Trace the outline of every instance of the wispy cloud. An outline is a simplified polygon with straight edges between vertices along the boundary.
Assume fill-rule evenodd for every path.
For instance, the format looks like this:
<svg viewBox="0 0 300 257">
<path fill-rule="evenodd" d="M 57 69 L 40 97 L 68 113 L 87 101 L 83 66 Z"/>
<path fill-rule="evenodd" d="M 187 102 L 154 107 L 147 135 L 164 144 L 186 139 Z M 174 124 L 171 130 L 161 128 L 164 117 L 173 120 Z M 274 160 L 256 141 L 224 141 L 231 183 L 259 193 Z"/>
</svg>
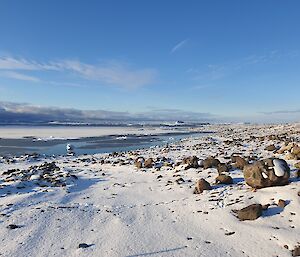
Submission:
<svg viewBox="0 0 300 257">
<path fill-rule="evenodd" d="M 115 61 L 97 64 L 90 64 L 81 62 L 77 60 L 68 60 L 50 61 L 46 63 L 41 63 L 33 60 L 29 60 L 22 58 L 4 57 L 0 57 L 0 70 L 7 71 L 4 73 L 0 73 L 0 76 L 4 76 L 16 79 L 21 79 L 30 81 L 39 81 L 29 74 L 21 74 L 15 72 L 21 70 L 24 72 L 30 73 L 30 71 L 39 71 L 43 72 L 52 71 L 63 73 L 70 73 L 86 80 L 98 82 L 104 85 L 112 85 L 127 88 L 136 88 L 148 85 L 154 82 L 157 76 L 157 72 L 155 69 L 147 68 L 138 69 L 130 67 L 130 65 Z"/>
<path fill-rule="evenodd" d="M 170 53 L 172 54 L 174 53 L 186 45 L 189 40 L 190 39 L 186 39 L 178 43 L 171 49 Z"/>
<path fill-rule="evenodd" d="M 297 110 L 280 110 L 274 111 L 264 112 L 260 112 L 261 114 L 268 115 L 284 114 L 300 114 L 300 109 L 295 109 Z"/>
<path fill-rule="evenodd" d="M 191 80 L 197 81 L 197 83 L 206 84 L 217 81 L 221 80 L 228 77 L 233 76 L 247 69 L 255 67 L 256 71 L 263 70 L 267 67 L 272 67 L 273 64 L 279 63 L 284 60 L 288 60 L 299 57 L 300 55 L 299 51 L 290 51 L 284 52 L 276 50 L 272 50 L 263 54 L 255 54 L 244 57 L 237 60 L 231 60 L 223 63 L 215 64 L 208 64 L 204 66 L 200 67 L 194 67 L 187 70 L 187 74 L 189 74 Z"/>
<path fill-rule="evenodd" d="M 36 77 L 23 74 L 18 72 L 12 71 L 2 71 L 4 72 L 0 72 L 0 76 L 3 77 L 19 80 L 34 82 L 40 82 L 40 79 Z"/>
</svg>

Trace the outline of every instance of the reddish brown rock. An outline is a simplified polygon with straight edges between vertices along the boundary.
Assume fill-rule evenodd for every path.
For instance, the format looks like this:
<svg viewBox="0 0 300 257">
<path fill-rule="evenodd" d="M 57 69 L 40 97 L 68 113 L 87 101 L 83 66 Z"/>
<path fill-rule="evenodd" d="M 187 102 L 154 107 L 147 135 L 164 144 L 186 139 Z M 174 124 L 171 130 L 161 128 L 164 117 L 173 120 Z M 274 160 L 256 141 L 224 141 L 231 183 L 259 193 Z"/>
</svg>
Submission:
<svg viewBox="0 0 300 257">
<path fill-rule="evenodd" d="M 198 180 L 195 187 L 194 194 L 199 194 L 203 192 L 205 190 L 211 190 L 211 185 L 206 180 L 202 178 L 203 179 Z"/>
<path fill-rule="evenodd" d="M 261 216 L 262 214 L 262 205 L 260 204 L 252 204 L 238 211 L 237 213 L 239 220 L 243 221 L 246 220 L 255 220 Z"/>
<path fill-rule="evenodd" d="M 216 183 L 219 184 L 233 184 L 233 180 L 231 176 L 225 175 L 219 175 L 216 179 Z"/>
<path fill-rule="evenodd" d="M 209 157 L 204 160 L 203 161 L 203 167 L 204 169 L 213 168 L 217 168 L 220 163 L 221 162 L 217 159 L 212 157 Z"/>
<path fill-rule="evenodd" d="M 243 158 L 239 156 L 231 156 L 231 160 L 233 164 L 233 168 L 234 167 L 238 169 L 242 169 L 241 170 L 247 165 L 248 165 L 248 162 Z"/>
</svg>

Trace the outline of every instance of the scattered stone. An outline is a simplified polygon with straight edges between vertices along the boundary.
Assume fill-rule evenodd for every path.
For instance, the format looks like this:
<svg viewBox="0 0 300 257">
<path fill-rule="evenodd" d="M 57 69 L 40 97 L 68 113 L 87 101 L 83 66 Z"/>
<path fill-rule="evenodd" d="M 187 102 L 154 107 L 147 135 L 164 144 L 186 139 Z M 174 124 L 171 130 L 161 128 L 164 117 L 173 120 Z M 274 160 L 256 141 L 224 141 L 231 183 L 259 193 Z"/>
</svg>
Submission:
<svg viewBox="0 0 300 257">
<path fill-rule="evenodd" d="M 293 257 L 298 256 L 300 256 L 300 246 L 296 246 L 294 249 L 293 251 L 292 249 L 292 255 Z"/>
<path fill-rule="evenodd" d="M 235 234 L 235 232 L 226 232 L 225 235 L 228 236 Z"/>
<path fill-rule="evenodd" d="M 87 248 L 91 246 L 92 245 L 89 245 L 85 243 L 80 243 L 78 246 L 78 248 Z"/>
<path fill-rule="evenodd" d="M 174 181 L 178 184 L 181 184 L 185 182 L 185 180 L 184 179 L 180 177 L 181 178 L 179 178 L 176 180 Z"/>
<path fill-rule="evenodd" d="M 199 168 L 199 161 L 198 157 L 194 156 L 192 156 L 190 157 L 184 158 L 182 162 L 182 164 L 186 164 L 187 166 L 186 165 L 185 170 L 192 168 Z"/>
<path fill-rule="evenodd" d="M 275 151 L 276 150 L 276 146 L 273 144 L 268 146 L 264 149 L 267 151 Z"/>
<path fill-rule="evenodd" d="M 201 178 L 201 179 L 197 181 L 194 191 L 194 194 L 199 194 L 203 192 L 205 190 L 211 190 L 211 186 L 205 179 Z"/>
<path fill-rule="evenodd" d="M 219 184 L 233 184 L 233 180 L 231 176 L 225 175 L 219 175 L 216 179 L 216 183 Z"/>
<path fill-rule="evenodd" d="M 205 160 L 203 160 L 202 164 L 204 169 L 213 168 L 217 168 L 220 163 L 220 161 L 219 160 L 212 157 L 210 157 L 206 158 Z"/>
<path fill-rule="evenodd" d="M 246 220 L 254 220 L 258 218 L 262 215 L 262 205 L 260 204 L 252 204 L 242 209 L 237 211 L 237 213 L 239 220 L 243 221 Z"/>
<path fill-rule="evenodd" d="M 147 159 L 144 163 L 144 168 L 152 168 L 154 164 L 153 160 L 154 159 L 151 158 Z"/>
<path fill-rule="evenodd" d="M 300 162 L 296 162 L 298 163 L 294 164 L 294 167 L 298 169 L 300 169 Z"/>
<path fill-rule="evenodd" d="M 283 208 L 286 206 L 286 201 L 281 199 L 280 198 L 277 204 L 278 207 Z"/>
<path fill-rule="evenodd" d="M 243 170 L 246 165 L 248 165 L 248 162 L 243 158 L 242 157 L 233 155 L 232 157 L 231 155 L 231 160 L 233 164 L 233 165 L 235 168 Z"/>
<path fill-rule="evenodd" d="M 225 164 L 224 163 L 220 163 L 217 167 L 218 173 L 221 175 L 223 173 L 229 172 L 230 168 Z"/>
<path fill-rule="evenodd" d="M 22 227 L 21 226 L 13 224 L 9 224 L 7 227 L 7 228 L 12 230 L 15 229 Z"/>
<path fill-rule="evenodd" d="M 143 163 L 140 161 L 136 161 L 135 164 L 136 168 L 140 169 L 143 168 Z"/>
</svg>

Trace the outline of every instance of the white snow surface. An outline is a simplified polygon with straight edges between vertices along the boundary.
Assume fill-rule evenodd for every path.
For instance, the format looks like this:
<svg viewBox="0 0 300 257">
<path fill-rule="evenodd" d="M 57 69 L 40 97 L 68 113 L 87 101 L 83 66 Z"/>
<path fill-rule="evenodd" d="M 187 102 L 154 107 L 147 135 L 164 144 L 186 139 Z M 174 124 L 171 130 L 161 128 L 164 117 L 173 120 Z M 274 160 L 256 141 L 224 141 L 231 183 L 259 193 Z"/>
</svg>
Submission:
<svg viewBox="0 0 300 257">
<path fill-rule="evenodd" d="M 14 158 L 15 163 L 7 163 L 6 159 L 0 158 L 0 231 L 0 256 L 11 257 L 59 256 L 106 257 L 180 257 L 184 256 L 219 257 L 229 256 L 234 257 L 289 257 L 293 248 L 300 242 L 300 198 L 297 193 L 300 189 L 300 182 L 295 176 L 293 168 L 291 182 L 288 186 L 264 188 L 254 192 L 244 183 L 242 171 L 237 169 L 230 172 L 234 181 L 233 185 L 214 185 L 217 169 L 188 169 L 163 166 L 159 171 L 153 168 L 136 170 L 132 161 L 140 155 L 146 158 L 167 157 L 175 163 L 185 157 L 195 155 L 202 159 L 214 154 L 222 162 L 227 161 L 224 157 L 240 151 L 245 155 L 255 154 L 259 158 L 272 157 L 270 152 L 263 150 L 271 141 L 247 140 L 250 135 L 262 135 L 286 131 L 286 126 L 223 126 L 210 127 L 219 132 L 212 136 L 183 140 L 168 147 L 160 147 L 131 152 L 115 157 L 103 154 L 74 157 L 69 156 L 46 159 Z M 9 169 L 26 169 L 30 166 L 46 162 L 55 161 L 57 166 L 79 177 L 74 183 L 61 187 L 40 186 L 33 181 L 25 182 L 19 181 L 6 181 L 7 176 L 1 174 Z M 240 221 L 233 215 L 232 210 L 242 208 L 252 203 L 271 204 L 259 219 L 252 221 Z M 213 185 L 213 189 L 198 195 L 192 194 L 195 183 L 199 178 L 204 178 Z M 238 137 L 244 144 L 227 146 L 222 141 Z M 288 205 L 283 209 L 276 206 L 279 199 L 285 199 Z M 7 229 L 8 224 L 15 224 L 20 227 L 14 229 Z M 77 248 L 80 243 L 88 244 L 88 248 Z M 184 179 L 183 183 L 175 183 L 179 177 Z M 288 161 L 291 168 L 296 161 Z M 102 159 L 111 162 L 101 164 Z M 118 160 L 123 160 L 125 164 L 118 164 Z M 278 158 L 285 158 L 281 154 Z"/>
<path fill-rule="evenodd" d="M 40 126 L 33 127 L 27 126 L 0 126 L 0 138 L 16 138 L 31 137 L 35 137 L 39 140 L 69 139 L 74 139 L 84 137 L 92 137 L 112 135 L 130 135 L 134 134 L 139 135 L 158 134 L 171 133 L 175 130 L 170 129 L 155 127 L 146 127 L 142 128 L 132 127 L 69 127 L 62 126 L 56 127 L 44 126 L 46 127 Z"/>
</svg>

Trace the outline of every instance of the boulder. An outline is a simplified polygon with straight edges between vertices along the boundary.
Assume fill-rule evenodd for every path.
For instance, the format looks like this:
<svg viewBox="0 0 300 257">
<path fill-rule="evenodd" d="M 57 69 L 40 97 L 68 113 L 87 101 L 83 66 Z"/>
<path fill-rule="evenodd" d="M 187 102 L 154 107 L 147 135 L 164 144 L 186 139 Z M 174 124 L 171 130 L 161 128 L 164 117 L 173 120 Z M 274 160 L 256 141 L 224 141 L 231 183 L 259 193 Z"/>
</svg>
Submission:
<svg viewBox="0 0 300 257">
<path fill-rule="evenodd" d="M 268 146 L 264 149 L 267 151 L 275 151 L 276 150 L 276 146 L 273 144 Z"/>
<path fill-rule="evenodd" d="M 290 169 L 285 160 L 275 158 L 266 159 L 252 164 L 245 166 L 243 172 L 246 183 L 250 186 L 254 188 L 261 188 L 273 186 L 279 186 L 288 184 L 288 180 L 290 176 Z"/>
<path fill-rule="evenodd" d="M 187 157 L 183 159 L 182 163 L 188 165 L 184 168 L 187 169 L 194 168 L 198 168 L 199 166 L 199 161 L 198 157 L 194 156 L 189 156 L 191 157 Z"/>
<path fill-rule="evenodd" d="M 233 184 L 233 180 L 231 176 L 225 175 L 221 174 L 223 175 L 219 175 L 216 179 L 216 183 L 219 184 Z"/>
<path fill-rule="evenodd" d="M 300 246 L 296 246 L 292 251 L 292 255 L 293 257 L 300 256 Z"/>
<path fill-rule="evenodd" d="M 208 182 L 204 179 L 203 178 L 199 180 L 196 183 L 195 189 L 194 190 L 194 194 L 199 194 L 203 192 L 205 190 L 211 190 L 211 186 L 209 182 Z"/>
<path fill-rule="evenodd" d="M 221 162 L 217 159 L 212 157 L 209 157 L 207 158 L 202 162 L 204 169 L 213 168 L 217 168 L 220 163 Z"/>
<path fill-rule="evenodd" d="M 234 167 L 238 169 L 242 169 L 240 170 L 244 169 L 244 168 L 248 163 L 245 159 L 239 156 L 233 156 L 235 155 L 231 156 L 231 160 L 233 164 Z"/>
<path fill-rule="evenodd" d="M 243 221 L 246 220 L 255 220 L 261 216 L 262 215 L 262 211 L 263 209 L 261 204 L 252 204 L 242 209 L 237 211 L 237 213 L 239 220 Z"/>
<path fill-rule="evenodd" d="M 148 158 L 144 163 L 144 168 L 152 168 L 154 164 L 154 162 L 152 158 Z"/>
<path fill-rule="evenodd" d="M 144 166 L 143 165 L 142 161 L 136 161 L 135 164 L 136 168 L 140 169 Z"/>
<path fill-rule="evenodd" d="M 218 173 L 221 175 L 223 173 L 229 172 L 230 168 L 229 166 L 223 163 L 220 163 L 217 167 Z"/>
</svg>

